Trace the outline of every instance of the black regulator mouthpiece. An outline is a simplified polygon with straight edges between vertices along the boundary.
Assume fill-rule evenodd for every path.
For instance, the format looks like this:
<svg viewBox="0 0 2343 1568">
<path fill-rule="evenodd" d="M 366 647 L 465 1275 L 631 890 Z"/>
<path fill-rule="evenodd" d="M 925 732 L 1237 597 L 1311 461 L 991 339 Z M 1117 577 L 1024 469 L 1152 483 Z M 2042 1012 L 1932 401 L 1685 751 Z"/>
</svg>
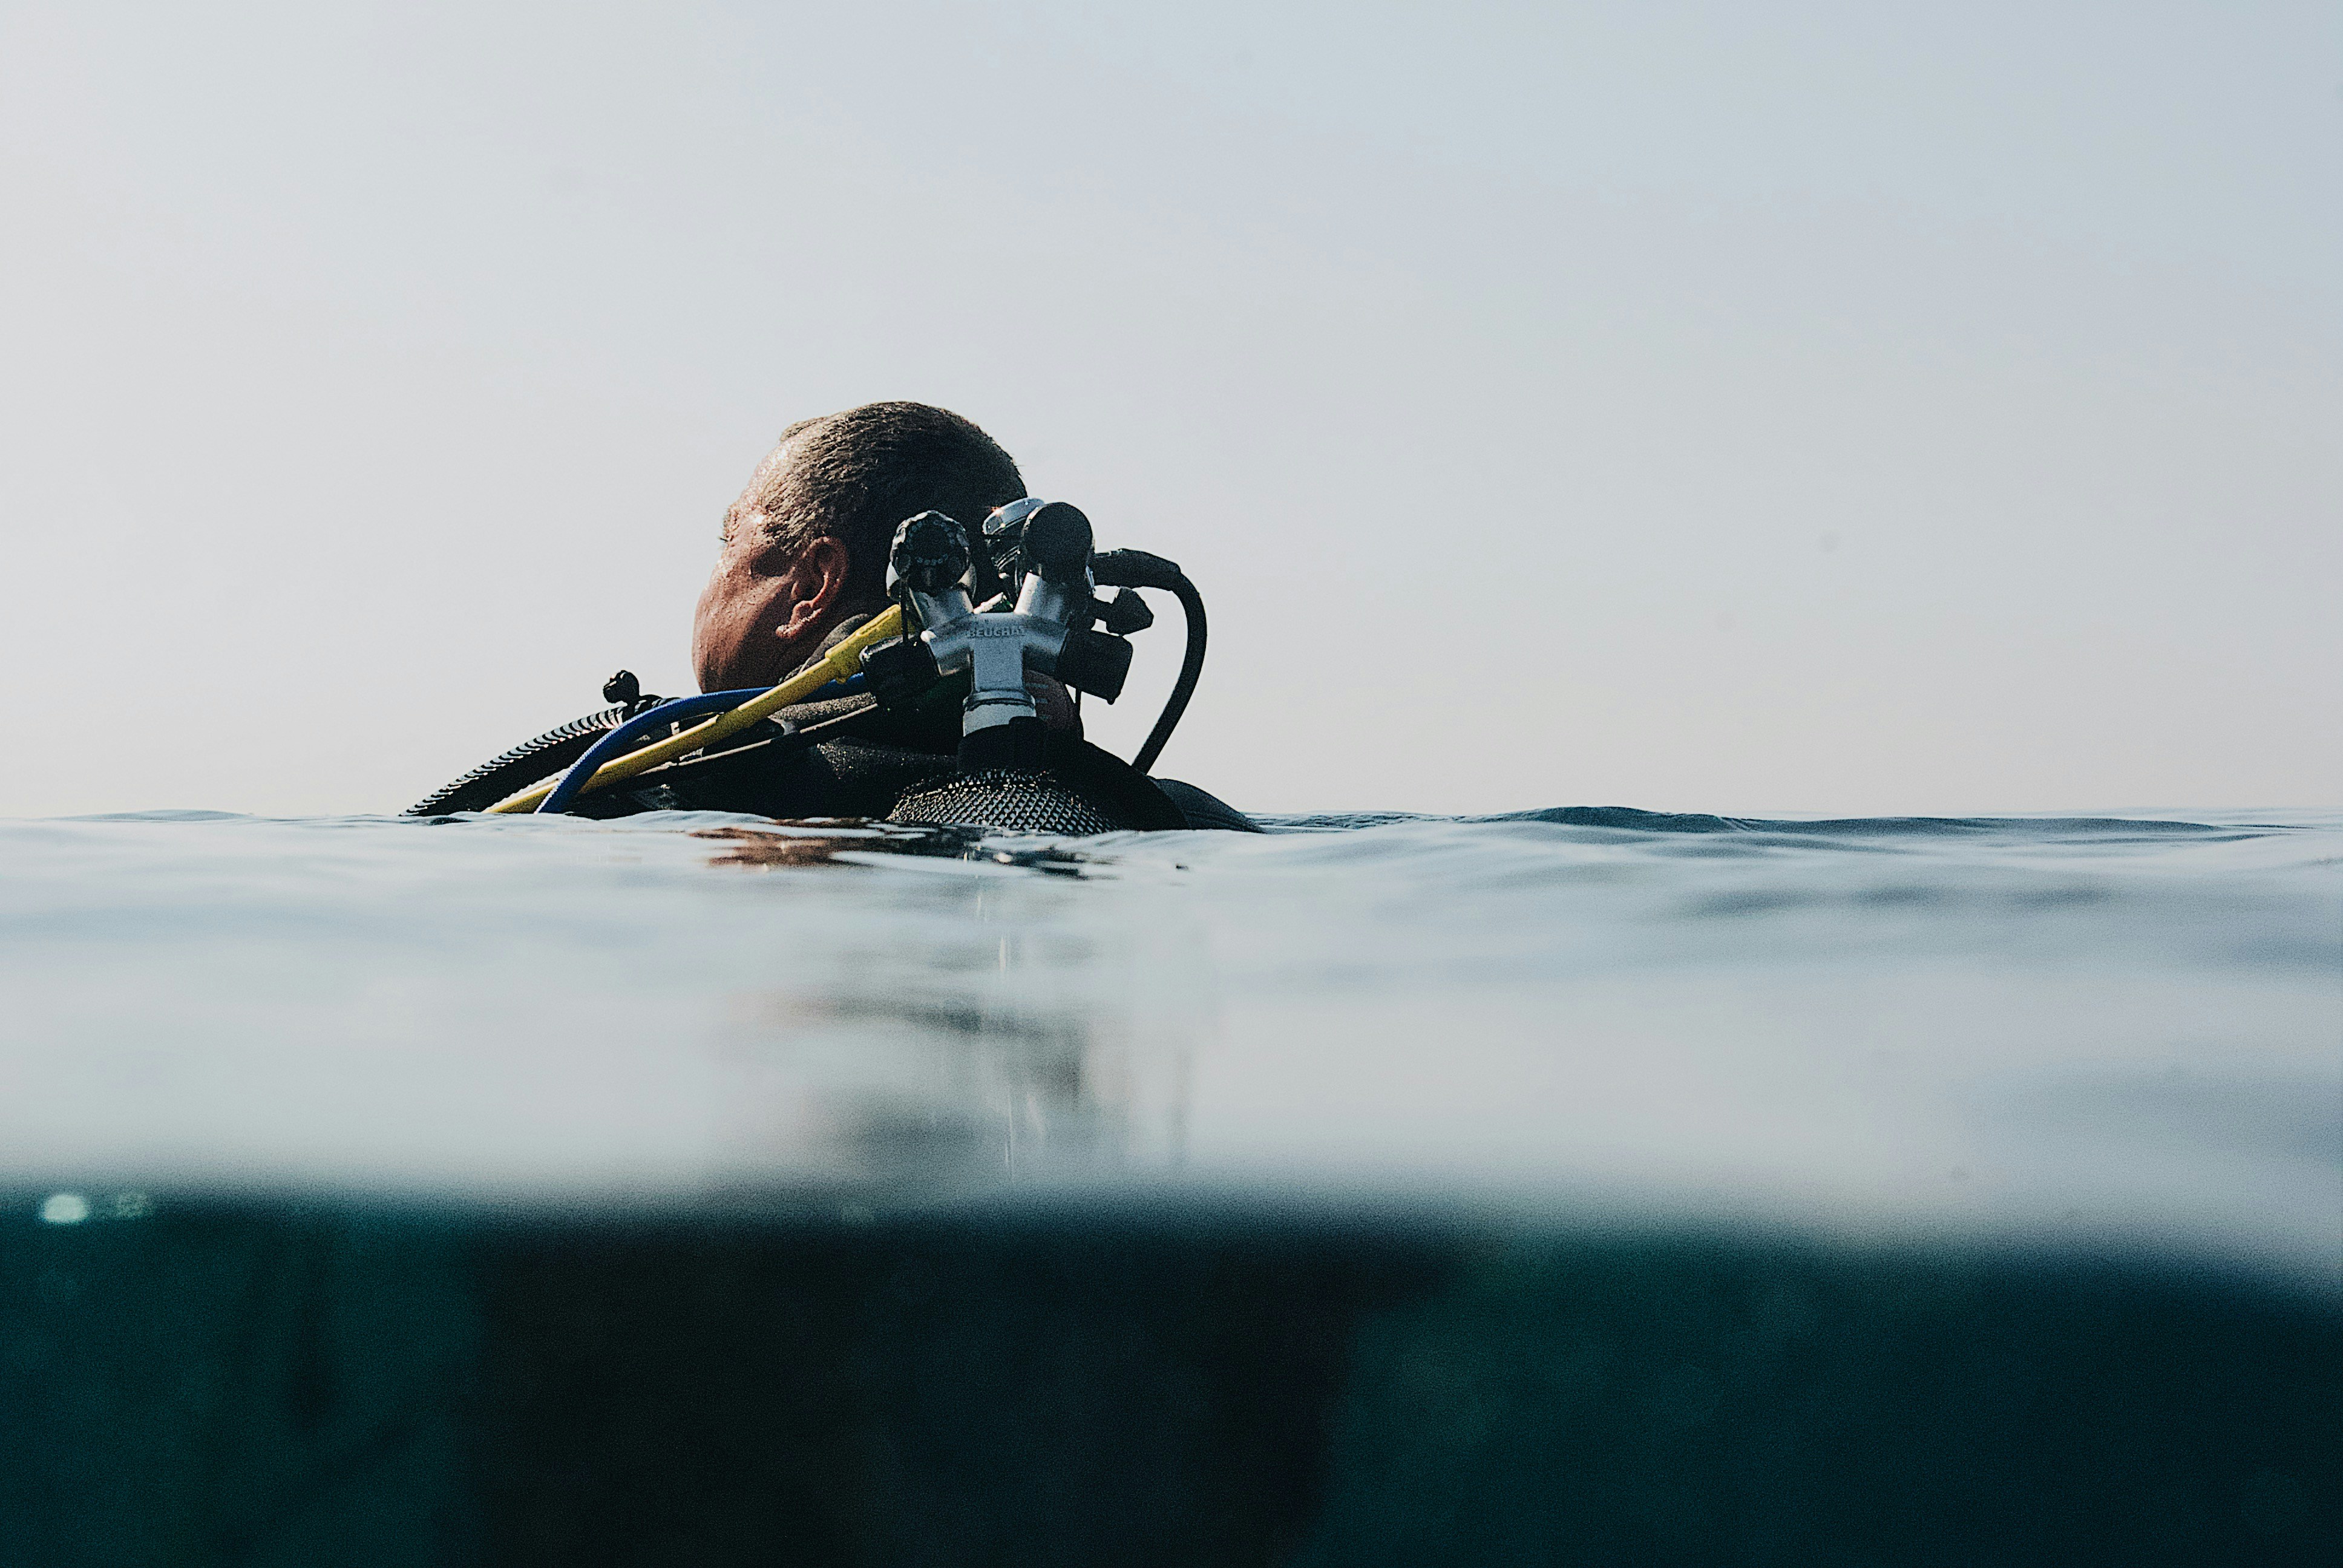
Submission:
<svg viewBox="0 0 2343 1568">
<path fill-rule="evenodd" d="M 1065 502 L 1050 502 L 1033 510 L 1023 520 L 1020 549 L 1021 565 L 1053 583 L 1087 583 L 1094 536 L 1089 518 L 1078 508 Z"/>
<path fill-rule="evenodd" d="M 890 552 L 890 591 L 900 585 L 925 594 L 940 594 L 960 583 L 969 571 L 972 556 L 966 532 L 957 521 L 940 511 L 930 510 L 911 517 L 898 527 Z"/>
</svg>

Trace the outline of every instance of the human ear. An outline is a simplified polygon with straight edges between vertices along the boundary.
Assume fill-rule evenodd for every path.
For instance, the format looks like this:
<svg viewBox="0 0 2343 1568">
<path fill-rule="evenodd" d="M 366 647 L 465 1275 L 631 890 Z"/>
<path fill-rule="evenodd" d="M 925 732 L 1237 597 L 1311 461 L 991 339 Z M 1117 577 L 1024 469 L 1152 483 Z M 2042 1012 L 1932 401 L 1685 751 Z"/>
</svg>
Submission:
<svg viewBox="0 0 2343 1568">
<path fill-rule="evenodd" d="M 788 574 L 794 603 L 779 635 L 786 638 L 800 637 L 834 613 L 845 596 L 850 555 L 841 540 L 824 536 L 809 540 L 799 551 Z"/>
</svg>

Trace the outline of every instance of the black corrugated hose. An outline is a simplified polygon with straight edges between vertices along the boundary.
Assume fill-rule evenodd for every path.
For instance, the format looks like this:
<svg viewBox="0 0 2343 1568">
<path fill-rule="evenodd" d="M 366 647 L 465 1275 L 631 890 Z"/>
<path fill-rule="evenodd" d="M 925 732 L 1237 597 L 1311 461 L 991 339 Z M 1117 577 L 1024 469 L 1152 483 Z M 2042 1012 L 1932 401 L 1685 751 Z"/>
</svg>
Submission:
<svg viewBox="0 0 2343 1568">
<path fill-rule="evenodd" d="M 464 774 L 407 809 L 402 815 L 419 817 L 482 810 L 517 790 L 567 769 L 604 734 L 626 719 L 639 704 L 623 704 L 569 721 L 521 744 Z"/>
</svg>

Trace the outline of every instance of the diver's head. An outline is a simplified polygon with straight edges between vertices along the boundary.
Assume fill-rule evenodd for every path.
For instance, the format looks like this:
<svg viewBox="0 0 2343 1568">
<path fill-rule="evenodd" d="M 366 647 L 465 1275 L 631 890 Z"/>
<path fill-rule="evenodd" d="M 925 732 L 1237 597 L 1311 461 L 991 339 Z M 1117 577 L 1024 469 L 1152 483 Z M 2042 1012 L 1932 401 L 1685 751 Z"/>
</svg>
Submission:
<svg viewBox="0 0 2343 1568">
<path fill-rule="evenodd" d="M 841 618 L 884 608 L 887 551 L 897 525 L 920 511 L 937 509 L 973 525 L 994 508 L 1023 497 L 1024 486 L 1014 461 L 977 426 L 947 410 L 916 403 L 885 401 L 791 425 L 726 514 L 720 556 L 696 612 L 692 661 L 703 691 L 774 685 L 815 652 Z"/>
</svg>

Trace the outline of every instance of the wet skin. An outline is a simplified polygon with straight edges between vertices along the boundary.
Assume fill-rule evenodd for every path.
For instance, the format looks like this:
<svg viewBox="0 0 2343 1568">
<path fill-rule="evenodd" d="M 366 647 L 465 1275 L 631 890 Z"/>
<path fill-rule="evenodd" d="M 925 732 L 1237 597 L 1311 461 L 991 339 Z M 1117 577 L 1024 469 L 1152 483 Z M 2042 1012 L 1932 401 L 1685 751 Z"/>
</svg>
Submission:
<svg viewBox="0 0 2343 1568">
<path fill-rule="evenodd" d="M 848 550 L 839 539 L 819 537 L 799 549 L 766 542 L 728 541 L 696 608 L 692 651 L 694 670 L 703 692 L 776 685 L 813 655 L 841 619 L 860 607 L 847 603 Z"/>
</svg>

